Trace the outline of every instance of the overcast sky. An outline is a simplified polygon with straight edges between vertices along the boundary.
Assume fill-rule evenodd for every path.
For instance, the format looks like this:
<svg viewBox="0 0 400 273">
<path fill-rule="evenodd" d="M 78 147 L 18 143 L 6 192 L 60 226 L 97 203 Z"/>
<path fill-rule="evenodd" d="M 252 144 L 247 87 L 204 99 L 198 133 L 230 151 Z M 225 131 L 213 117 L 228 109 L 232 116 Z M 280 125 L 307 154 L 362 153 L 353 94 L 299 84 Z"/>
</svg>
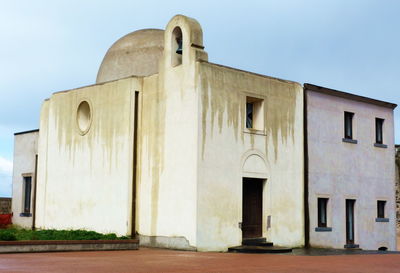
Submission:
<svg viewBox="0 0 400 273">
<path fill-rule="evenodd" d="M 93 84 L 102 58 L 111 44 L 127 33 L 144 28 L 163 28 L 175 14 L 182 14 L 198 19 L 203 29 L 205 46 L 209 56 L 209 61 L 272 76 L 304 83 L 310 83 L 400 104 L 399 80 L 400 76 L 400 0 L 321 0 L 205 1 L 172 0 L 164 1 L 127 1 L 73 0 L 63 1 L 1 0 L 0 19 L 0 196 L 10 196 L 13 149 L 13 133 L 38 128 L 39 112 L 42 101 L 53 92 Z M 400 110 L 396 110 L 396 142 L 400 144 Z"/>
</svg>

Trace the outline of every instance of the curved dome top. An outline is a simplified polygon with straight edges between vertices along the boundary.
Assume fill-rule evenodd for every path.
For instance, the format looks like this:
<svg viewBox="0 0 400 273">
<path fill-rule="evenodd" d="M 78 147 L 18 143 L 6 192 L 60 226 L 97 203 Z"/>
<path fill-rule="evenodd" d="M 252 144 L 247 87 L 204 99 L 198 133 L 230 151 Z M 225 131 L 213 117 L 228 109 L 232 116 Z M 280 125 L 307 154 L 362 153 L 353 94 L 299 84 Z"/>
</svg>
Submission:
<svg viewBox="0 0 400 273">
<path fill-rule="evenodd" d="M 134 75 L 137 76 L 147 76 L 158 73 L 159 60 L 163 54 L 164 40 L 164 30 L 156 29 L 143 29 L 128 34 L 116 41 L 108 50 L 102 62 L 97 75 L 96 83 L 100 83 L 115 80 Z"/>
</svg>

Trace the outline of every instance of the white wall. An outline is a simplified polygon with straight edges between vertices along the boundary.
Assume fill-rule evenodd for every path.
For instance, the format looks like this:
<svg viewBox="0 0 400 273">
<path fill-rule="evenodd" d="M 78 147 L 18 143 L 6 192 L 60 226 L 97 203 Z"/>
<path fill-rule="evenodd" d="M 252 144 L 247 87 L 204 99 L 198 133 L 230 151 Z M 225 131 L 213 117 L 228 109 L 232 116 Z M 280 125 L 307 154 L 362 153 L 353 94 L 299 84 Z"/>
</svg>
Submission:
<svg viewBox="0 0 400 273">
<path fill-rule="evenodd" d="M 35 132 L 16 134 L 14 138 L 13 180 L 12 189 L 12 200 L 13 224 L 15 224 L 27 228 L 32 228 L 32 215 L 28 216 L 24 216 L 20 215 L 24 209 L 24 176 L 32 176 L 31 185 L 31 214 L 33 211 L 33 204 L 35 188 L 35 158 L 37 153 L 39 132 L 35 130 Z"/>
<path fill-rule="evenodd" d="M 241 245 L 242 233 L 238 223 L 242 221 L 242 177 L 253 177 L 266 178 L 263 195 L 263 236 L 277 245 L 296 247 L 304 245 L 303 164 L 303 90 L 300 84 L 258 75 L 207 63 L 199 63 L 201 75 L 198 81 L 201 92 L 199 124 L 199 172 L 197 216 L 198 249 L 203 250 L 226 251 L 229 246 Z M 265 131 L 250 131 L 245 128 L 245 111 L 246 95 L 264 99 L 264 109 Z M 271 215 L 271 228 L 267 229 L 267 215 Z M 244 166 L 248 156 L 250 161 Z"/>
<path fill-rule="evenodd" d="M 132 177 L 133 167 L 132 163 L 133 143 L 134 92 L 141 89 L 141 79 L 133 78 L 121 80 L 53 94 L 51 98 L 44 103 L 41 115 L 38 174 L 37 215 L 37 226 L 41 228 L 72 229 L 87 229 L 105 233 L 112 232 L 122 235 L 130 234 L 131 220 Z M 78 129 L 76 118 L 78 105 L 83 100 L 90 102 L 92 117 L 91 126 L 87 134 L 82 135 Z"/>
<path fill-rule="evenodd" d="M 150 244 L 154 246 L 170 246 L 174 248 L 195 249 L 197 245 L 197 214 L 198 152 L 198 142 L 199 92 L 196 87 L 199 73 L 196 66 L 196 61 L 200 59 L 206 59 L 207 54 L 201 49 L 202 43 L 202 34 L 200 25 L 194 19 L 178 15 L 171 19 L 166 28 L 164 40 L 164 55 L 160 65 L 159 74 L 144 79 L 144 88 L 141 107 L 140 140 L 140 179 L 138 187 L 138 206 L 139 210 L 138 233 L 144 236 L 153 236 Z M 176 40 L 172 34 L 176 27 L 181 28 L 183 43 L 183 55 L 176 56 L 174 44 Z M 182 60 L 181 64 L 174 66 L 172 60 L 177 58 Z"/>
<path fill-rule="evenodd" d="M 345 212 L 345 199 L 356 199 L 355 210 L 355 244 L 359 244 L 362 249 L 377 249 L 383 245 L 391 250 L 396 250 L 395 224 L 396 220 L 395 209 L 395 181 L 394 148 L 393 113 L 392 109 L 318 93 L 308 90 L 307 95 L 308 150 L 309 162 L 309 198 L 310 220 L 310 242 L 311 246 L 343 248 L 346 243 Z M 332 232 L 314 232 L 317 225 L 317 197 L 329 197 L 328 224 L 332 228 Z M 355 144 L 341 142 L 344 135 L 344 111 L 355 113 L 353 123 L 354 138 L 359 142 Z M 384 143 L 388 148 L 374 147 L 375 137 L 375 117 L 385 118 L 384 127 Z M 386 223 L 374 222 L 377 215 L 377 200 L 386 200 L 386 214 L 390 222 Z"/>
</svg>

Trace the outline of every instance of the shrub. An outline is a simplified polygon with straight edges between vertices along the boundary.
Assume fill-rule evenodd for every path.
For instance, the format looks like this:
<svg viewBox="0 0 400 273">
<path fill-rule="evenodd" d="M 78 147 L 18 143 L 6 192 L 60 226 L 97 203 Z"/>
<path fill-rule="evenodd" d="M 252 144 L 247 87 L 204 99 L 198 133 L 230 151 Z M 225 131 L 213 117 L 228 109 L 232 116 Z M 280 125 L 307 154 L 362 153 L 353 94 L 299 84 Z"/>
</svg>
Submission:
<svg viewBox="0 0 400 273">
<path fill-rule="evenodd" d="M 13 226 L 7 229 L 0 230 L 0 241 L 30 240 L 107 240 L 130 239 L 126 236 L 119 237 L 114 233 L 104 234 L 98 233 L 94 231 L 78 230 L 56 230 L 52 229 L 46 230 L 32 230 Z"/>
<path fill-rule="evenodd" d="M 9 230 L 1 230 L 0 233 L 0 240 L 3 241 L 16 241 L 17 239 L 16 235 L 11 231 Z"/>
</svg>

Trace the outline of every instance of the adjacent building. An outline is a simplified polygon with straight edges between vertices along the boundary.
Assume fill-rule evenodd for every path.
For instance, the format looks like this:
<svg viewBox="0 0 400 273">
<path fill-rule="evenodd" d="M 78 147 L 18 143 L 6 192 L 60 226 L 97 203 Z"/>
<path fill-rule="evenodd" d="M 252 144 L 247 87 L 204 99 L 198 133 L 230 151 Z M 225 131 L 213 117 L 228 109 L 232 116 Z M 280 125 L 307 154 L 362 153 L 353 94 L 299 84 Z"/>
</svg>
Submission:
<svg viewBox="0 0 400 273">
<path fill-rule="evenodd" d="M 331 198 L 324 205 L 332 210 L 337 191 L 318 188 L 322 183 L 315 170 L 330 174 L 329 162 L 318 161 L 316 150 L 329 156 L 332 146 L 323 146 L 325 136 L 309 128 L 315 122 L 316 128 L 326 121 L 317 118 L 324 109 L 313 108 L 313 98 L 308 98 L 311 89 L 295 82 L 270 77 L 211 63 L 204 48 L 201 25 L 195 20 L 178 14 L 168 24 L 165 30 L 153 29 L 140 30 L 126 35 L 111 46 L 102 63 L 94 85 L 54 93 L 42 106 L 39 137 L 33 134 L 30 144 L 38 150 L 27 150 L 25 159 L 31 170 L 15 169 L 13 197 L 20 206 L 14 208 L 14 222 L 22 223 L 22 217 L 28 217 L 35 228 L 86 229 L 140 237 L 140 245 L 203 251 L 226 251 L 229 247 L 241 244 L 244 238 L 266 238 L 277 245 L 291 247 L 304 247 L 310 238 L 311 245 L 343 248 L 346 241 L 334 232 L 340 229 L 340 225 L 327 225 L 336 237 L 324 245 L 314 233 L 315 209 L 318 198 Z M 363 195 L 360 174 L 367 165 L 362 164 L 349 174 L 346 169 L 335 168 L 331 176 L 356 175 L 352 182 L 357 191 L 339 196 L 357 201 L 357 207 L 363 198 L 376 198 L 370 202 L 385 201 L 385 219 L 389 219 L 388 223 L 379 223 L 384 235 L 369 238 L 372 243 L 361 244 L 361 233 L 355 233 L 361 247 L 374 249 L 381 245 L 393 249 L 395 244 L 391 226 L 394 222 L 393 205 L 394 176 L 386 175 L 376 196 Z M 371 146 L 383 152 L 379 167 L 394 171 L 394 162 L 385 161 L 393 150 L 393 125 L 392 108 L 384 107 L 376 113 L 376 118 L 384 119 L 383 142 L 378 144 L 387 148 Z M 20 204 L 26 204 L 28 184 L 24 180 L 31 174 L 33 203 L 29 212 Z M 25 150 L 22 139 L 16 142 L 16 155 Z M 359 136 L 360 144 L 352 146 L 361 148 L 357 157 L 362 157 L 365 149 Z M 37 153 L 37 173 L 32 167 Z M 356 114 L 359 108 L 348 108 L 349 112 Z M 343 134 L 337 128 L 341 146 Z M 325 104 L 332 98 L 338 100 L 336 96 L 327 96 Z M 333 178 L 328 184 L 344 178 Z M 311 101 L 305 107 L 304 98 Z M 304 115 L 305 108 L 311 117 Z"/>
<path fill-rule="evenodd" d="M 380 101 L 305 83 L 306 113 L 307 121 L 308 195 L 310 242 L 311 246 L 319 247 L 377 249 L 396 249 L 395 174 L 394 156 L 395 156 L 393 111 L 395 104 Z"/>
<path fill-rule="evenodd" d="M 12 203 L 13 223 L 25 228 L 32 228 L 34 221 L 35 191 L 37 167 L 38 149 L 39 130 L 33 130 L 29 131 L 14 133 L 14 144 L 13 167 L 12 196 L 15 198 Z"/>
</svg>

